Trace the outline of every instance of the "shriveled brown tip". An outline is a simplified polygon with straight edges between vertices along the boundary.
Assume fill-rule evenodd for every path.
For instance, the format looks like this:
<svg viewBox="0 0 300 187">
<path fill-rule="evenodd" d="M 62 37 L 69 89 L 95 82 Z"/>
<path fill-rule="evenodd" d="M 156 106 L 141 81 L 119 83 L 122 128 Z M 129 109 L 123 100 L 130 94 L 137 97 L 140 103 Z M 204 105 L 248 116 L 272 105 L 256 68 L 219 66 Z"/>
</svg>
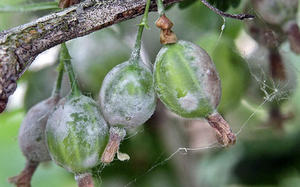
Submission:
<svg viewBox="0 0 300 187">
<path fill-rule="evenodd" d="M 8 99 L 0 99 L 0 113 L 1 113 L 5 110 L 7 105 Z"/>
<path fill-rule="evenodd" d="M 119 150 L 120 142 L 122 141 L 126 134 L 126 131 L 123 129 L 115 127 L 111 127 L 110 130 L 110 135 L 108 144 L 107 144 L 105 149 L 102 155 L 101 160 L 102 163 L 107 164 L 111 163 L 114 159 L 115 155 L 118 151 Z"/>
<path fill-rule="evenodd" d="M 28 161 L 23 171 L 17 176 L 12 177 L 8 179 L 9 182 L 16 185 L 18 187 L 31 187 L 31 179 L 39 163 L 38 162 L 34 162 Z"/>
<path fill-rule="evenodd" d="M 177 42 L 177 38 L 175 33 L 173 31 L 169 30 L 161 30 L 160 35 L 160 40 L 161 44 L 170 44 L 175 43 Z"/>
<path fill-rule="evenodd" d="M 89 173 L 83 173 L 85 174 L 76 175 L 75 178 L 77 182 L 78 186 L 79 187 L 94 187 L 93 179 L 91 174 Z"/>
<path fill-rule="evenodd" d="M 229 125 L 222 116 L 218 113 L 214 113 L 207 117 L 207 119 L 209 124 L 216 130 L 216 134 L 218 142 L 223 145 L 227 147 L 228 146 L 235 144 L 236 140 L 236 136 L 235 135 L 232 131 Z"/>
<path fill-rule="evenodd" d="M 156 26 L 161 29 L 164 30 L 168 30 L 172 28 L 173 27 L 173 23 L 164 15 L 160 17 L 156 22 Z"/>
</svg>

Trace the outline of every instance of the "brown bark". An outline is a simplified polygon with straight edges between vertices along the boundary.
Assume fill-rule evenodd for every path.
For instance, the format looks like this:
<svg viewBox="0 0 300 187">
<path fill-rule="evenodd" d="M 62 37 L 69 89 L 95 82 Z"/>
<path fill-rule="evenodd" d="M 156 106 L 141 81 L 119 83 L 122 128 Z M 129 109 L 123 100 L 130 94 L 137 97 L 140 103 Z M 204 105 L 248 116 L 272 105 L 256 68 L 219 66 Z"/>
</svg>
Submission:
<svg viewBox="0 0 300 187">
<path fill-rule="evenodd" d="M 0 113 L 4 110 L 9 96 L 16 90 L 16 82 L 36 57 L 40 53 L 54 46 L 75 38 L 80 37 L 122 21 L 130 19 L 142 14 L 144 12 L 146 1 L 144 0 L 107 0 L 97 4 L 90 4 L 83 2 L 79 4 L 63 10 L 40 18 L 34 21 L 9 30 L 0 32 Z M 167 5 L 181 1 L 182 0 L 164 0 L 164 4 Z M 156 10 L 156 5 L 153 0 L 150 7 L 150 11 Z"/>
</svg>

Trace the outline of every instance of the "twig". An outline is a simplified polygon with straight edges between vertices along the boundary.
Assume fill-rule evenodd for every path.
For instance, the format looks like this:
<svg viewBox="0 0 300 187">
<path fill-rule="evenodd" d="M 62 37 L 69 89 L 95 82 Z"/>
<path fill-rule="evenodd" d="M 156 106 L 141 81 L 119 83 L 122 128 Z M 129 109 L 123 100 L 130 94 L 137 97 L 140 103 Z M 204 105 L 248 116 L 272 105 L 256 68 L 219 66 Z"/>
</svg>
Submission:
<svg viewBox="0 0 300 187">
<path fill-rule="evenodd" d="M 253 15 L 245 14 L 234 14 L 226 13 L 216 8 L 209 3 L 205 0 L 201 0 L 202 3 L 217 14 L 224 17 L 228 17 L 230 18 L 242 20 L 247 19 L 252 19 L 256 16 Z"/>
</svg>

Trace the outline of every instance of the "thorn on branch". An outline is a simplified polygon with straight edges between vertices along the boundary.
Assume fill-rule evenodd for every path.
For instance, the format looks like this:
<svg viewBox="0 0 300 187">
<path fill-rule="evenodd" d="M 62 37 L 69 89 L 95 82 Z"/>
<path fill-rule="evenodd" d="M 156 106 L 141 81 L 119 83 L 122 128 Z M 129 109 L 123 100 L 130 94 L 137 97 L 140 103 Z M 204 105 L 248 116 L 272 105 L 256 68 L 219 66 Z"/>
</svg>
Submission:
<svg viewBox="0 0 300 187">
<path fill-rule="evenodd" d="M 202 3 L 207 7 L 213 11 L 217 14 L 223 17 L 225 17 L 241 20 L 248 19 L 252 19 L 256 17 L 254 15 L 246 14 L 234 14 L 226 13 L 220 10 L 213 6 L 205 0 L 201 0 Z"/>
</svg>

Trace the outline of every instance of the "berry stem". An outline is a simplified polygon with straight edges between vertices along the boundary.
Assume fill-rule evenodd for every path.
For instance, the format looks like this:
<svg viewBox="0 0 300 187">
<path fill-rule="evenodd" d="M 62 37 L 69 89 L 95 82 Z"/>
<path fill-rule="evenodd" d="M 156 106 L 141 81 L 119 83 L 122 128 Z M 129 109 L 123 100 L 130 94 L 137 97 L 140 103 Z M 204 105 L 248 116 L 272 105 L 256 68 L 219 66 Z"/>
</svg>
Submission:
<svg viewBox="0 0 300 187">
<path fill-rule="evenodd" d="M 157 0 L 157 7 L 159 15 L 162 16 L 165 14 L 164 6 L 162 0 Z"/>
<path fill-rule="evenodd" d="M 57 79 L 55 84 L 55 88 L 52 94 L 52 96 L 55 96 L 60 95 L 61 88 L 62 82 L 64 71 L 64 63 L 62 58 L 60 58 L 60 62 L 57 68 L 58 72 Z"/>
<path fill-rule="evenodd" d="M 71 85 L 71 97 L 78 96 L 82 95 L 81 94 L 81 92 L 77 83 L 75 75 L 71 62 L 71 57 L 67 48 L 66 44 L 64 43 L 61 44 L 61 49 L 60 58 L 63 62 L 65 66 L 69 76 L 69 80 Z"/>
<path fill-rule="evenodd" d="M 149 28 L 147 21 L 148 19 L 148 15 L 150 4 L 150 2 L 152 1 L 148 0 L 147 1 L 144 14 L 140 24 L 139 25 L 137 36 L 134 48 L 131 54 L 130 60 L 129 61 L 136 63 L 140 62 L 139 61 L 140 55 L 141 44 L 142 36 L 144 28 L 144 27 Z"/>
<path fill-rule="evenodd" d="M 86 173 L 82 174 L 79 174 L 75 176 L 76 182 L 77 180 L 78 187 L 94 187 L 94 184 L 92 176 L 90 173 Z"/>
<path fill-rule="evenodd" d="M 112 162 L 114 158 L 116 153 L 117 153 L 119 149 L 120 143 L 122 141 L 126 134 L 126 131 L 122 128 L 115 127 L 111 127 L 110 130 L 110 134 L 109 141 L 103 153 L 101 158 L 101 162 L 105 164 L 108 164 Z"/>
<path fill-rule="evenodd" d="M 208 123 L 216 130 L 216 134 L 218 142 L 223 145 L 226 146 L 228 146 L 234 144 L 236 141 L 236 137 L 234 133 L 232 131 L 229 125 L 225 120 L 219 113 L 215 112 L 207 117 Z"/>
<path fill-rule="evenodd" d="M 18 176 L 12 177 L 8 179 L 9 182 L 14 184 L 18 187 L 31 187 L 31 179 L 34 173 L 37 168 L 39 163 L 37 162 L 29 161 L 28 160 L 24 169 Z"/>
</svg>

